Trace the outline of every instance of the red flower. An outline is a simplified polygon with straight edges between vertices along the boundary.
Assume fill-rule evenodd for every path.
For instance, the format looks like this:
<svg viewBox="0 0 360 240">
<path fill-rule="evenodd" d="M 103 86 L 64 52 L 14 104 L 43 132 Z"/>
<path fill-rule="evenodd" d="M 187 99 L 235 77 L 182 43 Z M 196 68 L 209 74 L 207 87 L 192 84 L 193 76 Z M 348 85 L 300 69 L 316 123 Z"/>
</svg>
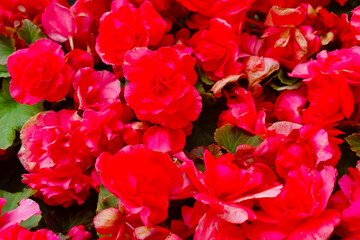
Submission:
<svg viewBox="0 0 360 240">
<path fill-rule="evenodd" d="M 304 80 L 305 83 L 308 87 L 308 99 L 310 103 L 309 107 L 304 110 L 303 116 L 304 122 L 321 122 L 319 121 L 328 122 L 334 122 L 342 120 L 345 117 L 349 118 L 353 112 L 354 106 L 354 98 L 351 90 L 349 86 L 346 81 L 346 77 L 343 75 L 330 73 L 332 74 L 316 74 L 313 78 Z"/>
<path fill-rule="evenodd" d="M 266 115 L 264 110 L 257 111 L 253 98 L 251 91 L 247 91 L 241 87 L 234 87 L 230 93 L 224 93 L 226 94 L 228 110 L 224 111 L 220 114 L 218 122 L 218 126 L 222 126 L 229 123 L 250 132 L 254 134 L 261 135 L 266 132 L 265 127 L 265 117 Z"/>
<path fill-rule="evenodd" d="M 181 189 L 183 184 L 183 180 L 182 173 L 171 159 L 167 153 L 151 151 L 143 145 L 137 145 L 135 146 L 126 146 L 112 157 L 109 153 L 103 153 L 97 160 L 96 167 L 100 174 L 101 181 L 107 189 L 120 199 L 125 209 L 131 214 L 139 214 L 141 219 L 146 226 L 150 226 L 164 221 L 167 217 L 167 211 L 169 204 L 169 199 Z"/>
<path fill-rule="evenodd" d="M 94 60 L 92 56 L 87 52 L 83 50 L 77 48 L 73 50 L 66 54 L 65 58 L 65 62 L 73 68 L 74 72 L 78 71 L 80 68 L 87 67 L 93 67 L 94 65 Z"/>
<path fill-rule="evenodd" d="M 310 106 L 305 111 L 305 121 L 310 121 L 315 122 L 322 118 L 329 120 L 333 122 L 341 120 L 345 117 L 349 118 L 352 114 L 355 106 L 355 113 L 359 113 L 360 100 L 355 97 L 358 93 L 360 89 L 360 81 L 359 83 L 360 72 L 358 68 L 360 52 L 360 47 L 355 47 L 348 49 L 343 49 L 327 52 L 324 50 L 317 54 L 316 60 L 311 60 L 305 63 L 297 65 L 290 76 L 305 78 L 303 82 L 308 86 Z M 360 117 L 353 114 L 354 120 L 358 121 Z"/>
<path fill-rule="evenodd" d="M 82 204 L 88 196 L 90 187 L 96 189 L 98 183 L 90 176 L 92 168 L 93 160 L 90 154 L 90 149 L 86 146 L 85 142 L 79 133 L 79 127 L 82 119 L 76 114 L 76 111 L 63 110 L 58 112 L 49 111 L 40 113 L 31 118 L 23 127 L 21 133 L 22 147 L 19 152 L 18 156 L 25 169 L 31 173 L 23 175 L 23 182 L 32 188 L 38 190 L 36 195 L 43 199 L 46 204 L 53 205 L 62 205 L 66 207 L 75 202 Z"/>
<path fill-rule="evenodd" d="M 68 232 L 67 236 L 71 236 L 72 238 L 70 239 L 75 240 L 87 240 L 92 239 L 92 234 L 90 232 L 86 231 L 84 226 L 82 225 L 78 225 L 80 226 L 73 226 L 69 232 Z"/>
<path fill-rule="evenodd" d="M 71 84 L 73 76 L 73 72 L 71 67 L 64 62 L 64 53 L 62 50 L 60 45 L 48 39 L 40 39 L 35 42 L 26 49 L 22 49 L 9 56 L 7 63 L 9 73 L 11 77 L 10 88 L 10 93 L 15 100 L 23 104 L 34 104 L 44 99 L 48 101 L 57 101 L 65 97 Z"/>
<path fill-rule="evenodd" d="M 188 177 L 199 193 L 194 195 L 195 199 L 209 205 L 211 210 L 216 211 L 217 216 L 230 223 L 240 224 L 248 220 L 253 220 L 257 217 L 251 209 L 253 199 L 266 198 L 272 198 L 277 196 L 280 192 L 282 186 L 276 183 L 276 177 L 273 171 L 268 167 L 262 164 L 255 163 L 246 169 L 238 166 L 234 155 L 230 154 L 226 154 L 221 156 L 216 159 L 207 149 L 204 153 L 205 170 L 204 174 L 195 168 L 194 162 L 190 160 L 183 154 L 175 155 L 184 162 L 181 167 Z"/>
<path fill-rule="evenodd" d="M 125 98 L 129 105 L 134 111 L 137 117 L 141 120 L 159 124 L 165 127 L 172 128 L 183 128 L 192 121 L 196 120 L 201 110 L 202 105 L 200 96 L 194 85 L 197 79 L 196 73 L 194 69 L 195 59 L 188 54 L 175 48 L 167 47 L 159 49 L 155 52 L 145 48 L 137 48 L 131 51 L 126 54 L 123 67 L 124 75 L 130 83 L 125 88 Z"/>
<path fill-rule="evenodd" d="M 243 0 L 239 1 L 229 0 L 176 0 L 182 4 L 191 11 L 197 12 L 204 16 L 211 18 L 220 18 L 225 20 L 232 25 L 237 29 L 241 30 L 244 23 L 244 18 L 248 9 L 249 9 L 256 0 Z"/>
<path fill-rule="evenodd" d="M 132 120 L 134 116 L 131 110 L 128 106 L 123 104 L 119 102 L 115 102 L 104 107 L 99 111 L 95 111 L 90 109 L 84 111 L 83 116 L 83 120 L 79 132 L 76 132 L 78 139 L 83 139 L 86 145 L 91 151 L 93 156 L 97 157 L 103 152 L 108 152 L 113 154 L 119 151 L 124 145 L 123 134 L 125 130 L 124 124 L 128 123 Z M 127 137 L 132 137 L 128 135 Z"/>
<path fill-rule="evenodd" d="M 116 79 L 115 75 L 110 72 L 105 70 L 101 71 L 96 71 L 92 68 L 86 67 L 87 68 L 82 68 L 75 74 L 74 79 L 73 86 L 75 90 L 75 94 L 74 98 L 79 104 L 79 108 L 84 110 L 88 109 L 92 109 L 96 111 L 107 105 L 121 100 L 119 99 L 120 89 L 120 81 Z"/>
<path fill-rule="evenodd" d="M 360 162 L 358 162 L 356 168 L 348 168 L 348 174 L 341 177 L 338 181 L 341 190 L 339 190 L 330 198 L 331 207 L 336 209 L 341 212 L 341 222 L 337 232 L 339 236 L 341 236 L 347 239 L 358 239 L 356 235 L 360 234 L 360 223 L 359 225 L 360 216 Z"/>
<path fill-rule="evenodd" d="M 217 18 L 210 20 L 210 27 L 206 30 L 202 30 L 194 34 L 189 41 L 189 46 L 194 49 L 194 54 L 196 57 L 199 64 L 212 80 L 218 80 L 227 76 L 239 74 L 242 68 L 241 63 L 237 62 L 239 49 L 239 40 L 236 33 L 226 21 Z M 220 31 L 222 35 L 218 35 Z"/>
<path fill-rule="evenodd" d="M 87 149 L 79 149 L 77 142 L 73 137 L 74 132 L 79 126 L 81 122 L 81 118 L 77 115 L 75 111 L 63 110 L 57 113 L 52 111 L 39 113 L 28 120 L 21 130 L 21 134 L 22 146 L 18 154 L 20 160 L 26 170 L 31 172 L 43 168 L 55 169 L 58 164 L 70 163 L 71 164 L 80 164 L 85 171 L 91 164 L 91 158 L 85 158 L 86 154 L 82 154 L 82 151 Z"/>
<path fill-rule="evenodd" d="M 182 150 L 184 148 L 185 144 L 185 135 L 183 130 L 181 129 L 173 129 L 165 128 L 157 126 L 153 126 L 146 130 L 143 136 L 143 143 L 149 148 L 153 150 L 159 151 L 170 152 L 170 151 L 174 152 L 178 152 Z"/>
<path fill-rule="evenodd" d="M 319 37 L 315 35 L 311 26 L 302 25 L 306 18 L 306 14 L 308 10 L 306 5 L 302 5 L 297 8 L 282 8 L 275 6 L 272 7 L 265 21 L 265 25 L 269 26 L 269 28 L 265 30 L 262 36 L 264 43 L 262 51 L 264 56 L 273 58 L 279 61 L 282 66 L 290 70 L 292 70 L 297 63 L 306 61 L 308 56 L 318 51 L 321 45 Z"/>
<path fill-rule="evenodd" d="M 112 6 L 112 11 L 104 13 L 100 20 L 99 35 L 96 41 L 96 50 L 103 62 L 110 64 L 122 65 L 124 54 L 135 47 L 144 47 L 148 45 L 155 45 L 160 42 L 161 39 L 165 32 L 166 24 L 164 20 L 156 11 L 150 2 L 144 1 L 137 10 L 133 5 L 128 3 L 118 6 L 114 3 Z"/>
<path fill-rule="evenodd" d="M 168 10 L 175 1 L 169 0 L 149 0 L 156 10 L 160 12 L 160 11 L 164 11 Z M 129 1 L 135 5 L 139 5 L 145 1 L 143 0 L 131 0 Z"/>
<path fill-rule="evenodd" d="M 267 139 L 256 148 L 257 157 L 261 156 L 270 167 L 275 165 L 277 174 L 282 177 L 285 178 L 290 171 L 297 169 L 303 165 L 310 169 L 322 169 L 323 166 L 335 166 L 339 158 L 338 152 L 339 150 L 333 139 L 328 131 L 322 129 L 318 126 L 307 124 L 309 125 L 302 125 L 290 122 L 276 122 L 267 129 Z"/>
<path fill-rule="evenodd" d="M 30 240 L 34 239 L 39 240 L 60 240 L 60 239 L 56 234 L 49 230 L 45 229 L 41 229 L 34 232 L 32 232 L 21 226 L 17 224 L 9 227 L 1 231 L 0 232 L 0 239 L 5 240 L 15 240 L 13 239 L 22 240 Z"/>
<path fill-rule="evenodd" d="M 60 164 L 53 170 L 46 168 L 41 169 L 38 171 L 34 171 L 28 174 L 23 174 L 22 177 L 23 178 L 22 182 L 26 184 L 32 189 L 39 190 L 34 195 L 43 200 L 46 204 L 55 206 L 58 205 L 63 205 L 64 207 L 68 207 L 74 203 L 79 205 L 83 204 L 89 195 L 91 188 L 96 189 L 97 187 L 97 183 L 89 174 L 85 174 L 82 169 L 74 164 Z"/>
<path fill-rule="evenodd" d="M 335 185 L 336 171 L 334 167 L 324 167 L 323 171 L 310 170 L 303 166 L 295 170 L 290 172 L 286 179 L 286 184 L 280 194 L 275 198 L 260 199 L 260 205 L 265 211 L 259 219 L 260 222 L 265 222 L 273 227 L 271 230 L 258 226 L 257 235 L 262 235 L 264 231 L 268 231 L 270 235 L 266 239 L 283 239 L 288 235 L 287 239 L 291 240 L 300 239 L 328 239 L 335 227 L 340 221 L 340 215 L 338 211 L 325 209 Z M 278 235 L 284 235 L 281 237 Z"/>
</svg>

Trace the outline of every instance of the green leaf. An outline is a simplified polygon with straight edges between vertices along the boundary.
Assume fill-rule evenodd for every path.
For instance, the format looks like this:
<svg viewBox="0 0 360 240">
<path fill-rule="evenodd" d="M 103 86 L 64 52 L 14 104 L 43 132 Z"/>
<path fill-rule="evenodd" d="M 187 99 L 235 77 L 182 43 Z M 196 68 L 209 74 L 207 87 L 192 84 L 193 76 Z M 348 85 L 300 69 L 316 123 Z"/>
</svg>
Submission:
<svg viewBox="0 0 360 240">
<path fill-rule="evenodd" d="M 10 37 L 6 37 L 5 35 L 1 34 L 0 35 L 0 65 L 6 65 L 8 56 L 12 54 L 15 50 L 15 44 L 14 40 Z"/>
<path fill-rule="evenodd" d="M 206 91 L 203 86 L 199 81 L 197 81 L 194 86 L 200 94 L 203 93 L 207 92 Z"/>
<path fill-rule="evenodd" d="M 102 185 L 100 186 L 100 190 L 98 198 L 98 202 L 97 206 L 96 213 L 98 213 L 105 209 L 112 207 L 117 207 L 118 205 L 119 199 L 116 197 L 111 193 Z"/>
<path fill-rule="evenodd" d="M 267 84 L 272 88 L 277 91 L 280 91 L 297 89 L 303 84 L 300 80 L 299 82 L 299 78 L 289 77 L 287 76 L 287 72 L 284 72 L 281 68 L 277 73 L 273 74 L 270 76 L 265 84 Z"/>
<path fill-rule="evenodd" d="M 215 158 L 217 158 L 222 155 L 221 149 L 218 145 L 214 144 L 212 144 L 207 147 L 201 146 L 199 146 L 197 147 L 192 150 L 191 151 L 189 154 L 189 158 L 193 160 L 199 159 L 203 160 L 204 151 L 206 150 L 210 151 Z"/>
<path fill-rule="evenodd" d="M 5 78 L 10 76 L 10 74 L 8 72 L 7 66 L 5 65 L 0 65 L 0 78 Z"/>
<path fill-rule="evenodd" d="M 17 31 L 18 36 L 22 39 L 29 45 L 30 45 L 39 39 L 46 38 L 45 34 L 41 32 L 41 29 L 35 24 L 29 20 L 28 19 L 24 19 L 26 20 L 23 20 L 23 24 L 21 28 Z"/>
<path fill-rule="evenodd" d="M 278 84 L 274 81 L 269 83 L 270 87 L 277 91 L 294 90 L 299 89 L 303 84 L 304 86 L 303 82 L 300 81 L 292 85 L 280 85 Z"/>
<path fill-rule="evenodd" d="M 236 153 L 236 149 L 239 145 L 244 144 L 246 144 L 251 145 L 256 147 L 257 146 L 262 142 L 262 136 L 258 135 L 252 135 L 241 129 L 237 127 L 232 127 L 231 124 L 227 124 L 217 129 L 216 130 L 214 134 L 215 140 L 218 144 L 229 152 L 233 153 L 234 154 Z"/>
<path fill-rule="evenodd" d="M 202 82 L 207 85 L 211 86 L 214 85 L 215 81 L 211 80 L 205 73 L 201 68 L 202 67 L 199 67 L 196 69 L 199 77 L 201 81 Z"/>
<path fill-rule="evenodd" d="M 40 103 L 33 105 L 23 105 L 15 101 L 11 96 L 9 92 L 9 83 L 7 80 L 3 80 L 2 88 L 0 91 L 0 137 L 1 135 L 0 142 L 0 149 L 6 149 L 11 146 L 15 138 L 15 130 L 20 130 L 24 123 L 31 117 L 42 110 L 42 107 Z"/>
<path fill-rule="evenodd" d="M 40 213 L 39 215 L 35 215 L 24 221 L 20 223 L 20 225 L 27 229 L 31 229 L 38 226 L 39 223 L 42 217 L 42 216 Z"/>
<path fill-rule="evenodd" d="M 287 73 L 285 72 L 281 69 L 280 69 L 277 76 L 281 83 L 282 83 L 289 86 L 294 84 L 300 79 L 296 78 L 287 76 Z"/>
<path fill-rule="evenodd" d="M 0 198 L 4 198 L 7 200 L 5 204 L 2 208 L 1 211 L 1 215 L 9 211 L 16 209 L 19 205 L 18 205 L 21 200 L 31 197 L 36 191 L 37 190 L 30 189 L 26 189 L 22 192 L 12 193 L 1 190 L 0 191 Z M 20 223 L 20 225 L 24 227 L 29 230 L 37 226 L 42 217 L 40 213 L 39 215 L 35 215 Z"/>
<path fill-rule="evenodd" d="M 345 140 L 350 146 L 350 149 L 355 152 L 358 157 L 360 157 L 360 133 L 355 133 L 351 135 L 346 137 Z"/>
<path fill-rule="evenodd" d="M 37 190 L 30 189 L 26 189 L 22 192 L 12 193 L 6 191 L 0 190 L 0 198 L 4 198 L 7 200 L 5 204 L 2 208 L 1 211 L 1 215 L 2 215 L 6 212 L 10 211 L 17 208 L 18 207 L 18 203 L 23 199 L 31 197 L 36 191 Z"/>
</svg>

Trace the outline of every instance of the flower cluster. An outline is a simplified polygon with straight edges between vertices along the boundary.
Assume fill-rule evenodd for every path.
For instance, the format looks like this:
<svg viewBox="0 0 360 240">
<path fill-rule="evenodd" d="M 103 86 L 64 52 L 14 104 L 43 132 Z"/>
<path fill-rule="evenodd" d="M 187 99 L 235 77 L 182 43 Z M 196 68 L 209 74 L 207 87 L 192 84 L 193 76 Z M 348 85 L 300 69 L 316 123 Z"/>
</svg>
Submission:
<svg viewBox="0 0 360 240">
<path fill-rule="evenodd" d="M 347 240 L 360 238 L 360 116 L 360 15 L 360 7 L 354 8 L 354 0 L 310 0 L 304 1 L 258 0 L 41 0 L 9 0 L 0 4 L 0 123 L 3 127 L 0 138 L 0 161 L 19 162 L 22 183 L 27 187 L 22 193 L 0 192 L 0 239 L 62 239 L 85 240 L 93 238 L 96 231 L 100 240 L 139 239 L 143 240 L 272 239 L 326 239 L 339 237 Z M 71 219 L 69 226 L 53 227 L 52 218 Z M 64 217 L 61 213 L 75 206 L 80 208 Z M 15 199 L 16 203 L 11 208 L 5 204 Z M 347 11 L 337 15 L 334 9 Z M 90 209 L 89 214 L 81 215 L 83 210 Z M 41 213 L 38 203 L 46 210 Z"/>
</svg>

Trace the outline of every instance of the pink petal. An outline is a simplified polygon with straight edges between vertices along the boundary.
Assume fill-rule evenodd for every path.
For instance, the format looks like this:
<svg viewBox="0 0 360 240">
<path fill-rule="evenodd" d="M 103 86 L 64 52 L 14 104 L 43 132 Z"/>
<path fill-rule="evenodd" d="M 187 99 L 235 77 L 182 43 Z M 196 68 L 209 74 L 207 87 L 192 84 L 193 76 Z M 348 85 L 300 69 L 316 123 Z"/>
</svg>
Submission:
<svg viewBox="0 0 360 240">
<path fill-rule="evenodd" d="M 71 13 L 69 9 L 60 5 L 55 2 L 46 7 L 42 15 L 42 23 L 46 33 L 52 40 L 59 42 L 64 42 L 68 40 L 71 36 L 75 34 L 76 30 L 76 22 L 74 17 Z"/>
<path fill-rule="evenodd" d="M 4 225 L 0 226 L 0 230 L 2 230 L 11 225 L 22 222 L 35 215 L 41 214 L 41 212 L 38 204 L 34 201 L 30 199 L 24 199 L 20 201 L 19 206 L 19 207 L 13 210 L 8 212 L 2 216 L 5 223 Z"/>
</svg>

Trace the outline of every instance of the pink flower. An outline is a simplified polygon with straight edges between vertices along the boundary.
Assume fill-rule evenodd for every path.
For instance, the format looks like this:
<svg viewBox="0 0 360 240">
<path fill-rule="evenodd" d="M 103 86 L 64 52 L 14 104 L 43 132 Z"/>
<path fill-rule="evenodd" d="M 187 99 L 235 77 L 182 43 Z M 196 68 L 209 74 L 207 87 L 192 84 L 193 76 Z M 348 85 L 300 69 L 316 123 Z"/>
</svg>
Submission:
<svg viewBox="0 0 360 240">
<path fill-rule="evenodd" d="M 62 6 L 55 2 L 51 2 L 45 9 L 42 15 L 41 21 L 46 33 L 49 37 L 51 39 L 58 42 L 64 42 L 73 37 L 76 32 L 77 28 L 76 22 L 74 17 L 71 13 L 69 8 Z"/>
<path fill-rule="evenodd" d="M 300 124 L 302 123 L 302 112 L 306 105 L 307 101 L 307 91 L 306 87 L 301 87 L 300 89 L 292 90 L 286 90 L 279 95 L 276 100 L 276 102 L 274 106 L 274 111 L 277 118 L 281 121 L 288 121 Z"/>
<path fill-rule="evenodd" d="M 173 47 L 163 47 L 154 52 L 145 48 L 136 48 L 126 54 L 123 67 L 124 75 L 130 83 L 125 88 L 125 98 L 130 107 L 133 109 L 139 120 L 155 123 L 168 128 L 182 128 L 190 124 L 190 122 L 196 120 L 200 113 L 202 106 L 200 95 L 194 86 L 197 76 L 194 69 L 195 59 L 185 52 Z"/>
<path fill-rule="evenodd" d="M 10 76 L 11 76 L 10 89 L 10 93 L 15 100 L 23 104 L 34 104 L 44 99 L 48 101 L 58 101 L 65 97 L 72 82 L 73 72 L 70 66 L 65 63 L 64 58 L 64 53 L 62 50 L 60 45 L 47 39 L 40 39 L 35 42 L 26 49 L 19 50 L 9 56 L 7 64 Z"/>
<path fill-rule="evenodd" d="M 360 74 L 360 70 L 356 67 L 359 63 L 360 47 L 356 47 L 350 48 L 345 48 L 327 52 L 325 49 L 316 55 L 316 60 L 311 59 L 310 61 L 297 65 L 294 69 L 290 75 L 296 77 L 300 77 L 305 79 L 309 82 L 317 74 L 336 74 L 343 75 L 348 83 L 353 86 L 356 86 L 360 84 L 359 80 Z"/>
<path fill-rule="evenodd" d="M 24 199 L 19 202 L 19 206 L 15 209 L 7 212 L 3 212 L 3 213 L 0 218 L 0 235 L 1 237 L 1 232 L 5 229 L 13 225 L 17 225 L 17 224 L 22 222 L 33 216 L 41 214 L 41 212 L 38 204 L 34 201 L 30 199 Z M 2 207 L 3 207 L 7 200 L 3 198 L 0 198 L 0 212 Z"/>
<path fill-rule="evenodd" d="M 120 199 L 126 211 L 131 214 L 139 214 L 142 221 L 147 227 L 164 221 L 167 218 L 168 200 L 173 197 L 182 189 L 183 183 L 182 173 L 171 159 L 167 153 L 151 151 L 143 145 L 137 145 L 135 146 L 126 146 L 113 156 L 108 153 L 104 153 L 97 159 L 96 168 L 100 174 L 101 181 L 107 189 Z"/>
</svg>

